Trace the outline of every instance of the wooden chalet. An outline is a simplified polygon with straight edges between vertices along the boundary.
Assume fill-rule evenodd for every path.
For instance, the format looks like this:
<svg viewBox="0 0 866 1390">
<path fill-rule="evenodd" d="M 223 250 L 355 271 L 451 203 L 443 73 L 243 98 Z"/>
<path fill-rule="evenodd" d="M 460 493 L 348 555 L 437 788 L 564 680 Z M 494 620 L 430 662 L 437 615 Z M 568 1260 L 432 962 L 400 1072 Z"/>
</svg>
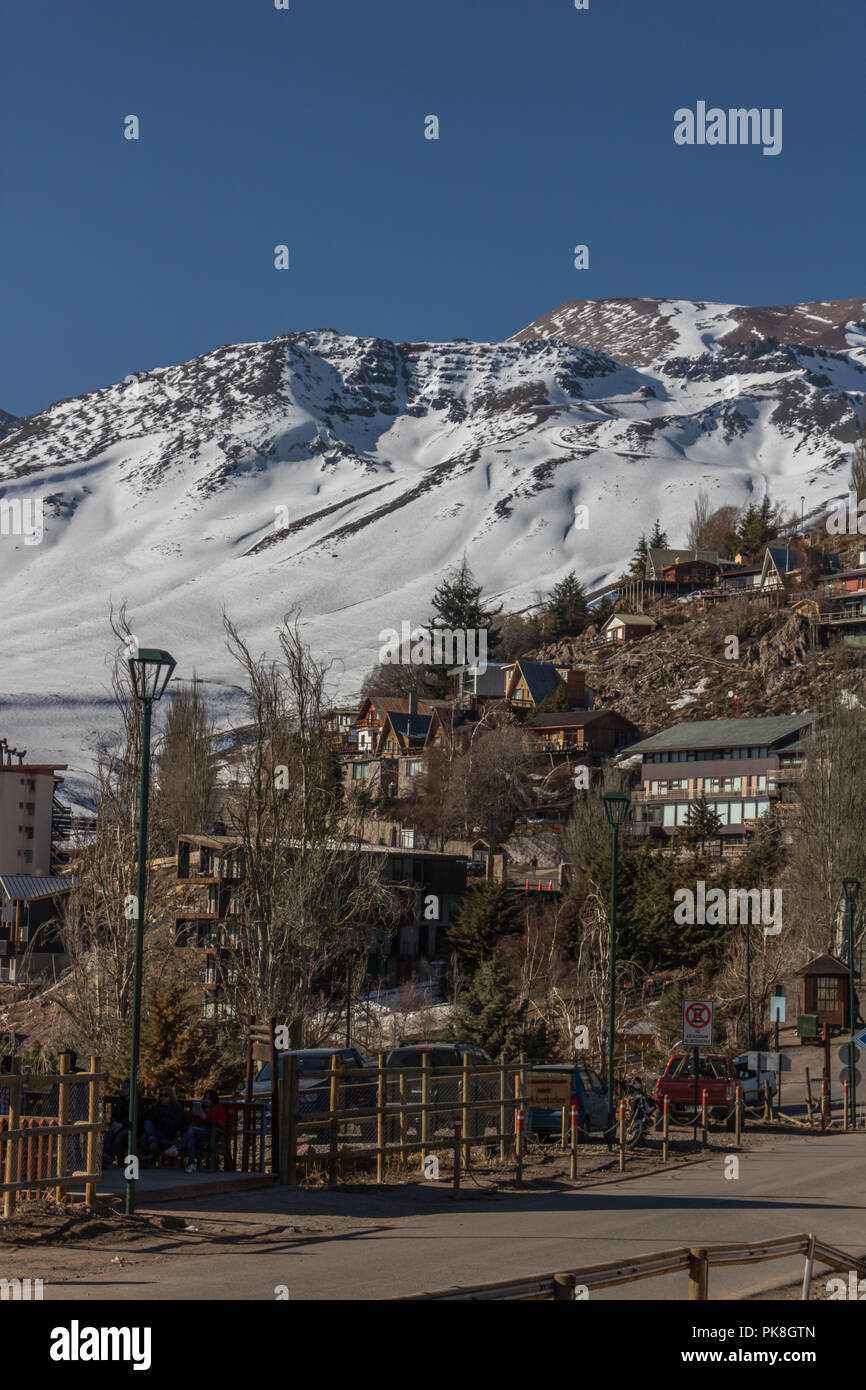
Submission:
<svg viewBox="0 0 866 1390">
<path fill-rule="evenodd" d="M 505 666 L 505 700 L 513 706 L 521 709 L 534 707 L 555 694 L 563 685 L 572 708 L 585 704 L 585 676 L 583 670 L 523 658 Z"/>
<path fill-rule="evenodd" d="M 537 714 L 528 719 L 523 727 L 539 741 L 545 753 L 570 757 L 579 754 L 589 754 L 599 758 L 610 755 L 639 738 L 640 732 L 631 722 L 614 710 L 601 709 L 597 710 Z"/>
<path fill-rule="evenodd" d="M 657 627 L 656 622 L 647 615 L 615 612 L 601 628 L 600 644 L 609 645 L 626 645 L 645 637 Z"/>
</svg>

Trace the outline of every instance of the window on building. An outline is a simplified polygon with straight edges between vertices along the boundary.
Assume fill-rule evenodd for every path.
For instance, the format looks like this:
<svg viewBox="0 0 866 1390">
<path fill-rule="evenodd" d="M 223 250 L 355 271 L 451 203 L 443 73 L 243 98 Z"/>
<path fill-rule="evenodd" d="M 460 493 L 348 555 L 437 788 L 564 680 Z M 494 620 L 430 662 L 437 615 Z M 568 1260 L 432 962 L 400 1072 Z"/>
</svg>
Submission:
<svg viewBox="0 0 866 1390">
<path fill-rule="evenodd" d="M 352 763 L 352 781 L 364 781 L 369 779 L 370 767 L 369 763 Z"/>
<path fill-rule="evenodd" d="M 836 1011 L 839 1004 L 838 987 L 836 979 L 820 979 L 816 980 L 816 1005 L 819 1013 Z"/>
<path fill-rule="evenodd" d="M 415 777 L 421 773 L 423 769 L 423 761 L 420 759 L 409 759 L 406 763 L 406 775 L 409 777 Z"/>
</svg>

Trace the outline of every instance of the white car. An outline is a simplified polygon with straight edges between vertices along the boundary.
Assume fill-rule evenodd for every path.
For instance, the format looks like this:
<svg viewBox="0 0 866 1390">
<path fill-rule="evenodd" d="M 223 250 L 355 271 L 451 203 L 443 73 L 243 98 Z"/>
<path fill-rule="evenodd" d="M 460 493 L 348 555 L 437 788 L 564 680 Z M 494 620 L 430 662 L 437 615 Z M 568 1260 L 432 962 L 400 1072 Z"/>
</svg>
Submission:
<svg viewBox="0 0 866 1390">
<path fill-rule="evenodd" d="M 763 1103 L 764 1095 L 764 1084 L 766 1079 L 769 1083 L 770 1098 L 775 1097 L 777 1087 L 774 1071 L 763 1071 L 759 1072 L 749 1066 L 749 1059 L 748 1054 L 743 1054 L 733 1059 L 733 1065 L 742 1089 L 743 1101 L 748 1105 L 755 1105 Z"/>
</svg>

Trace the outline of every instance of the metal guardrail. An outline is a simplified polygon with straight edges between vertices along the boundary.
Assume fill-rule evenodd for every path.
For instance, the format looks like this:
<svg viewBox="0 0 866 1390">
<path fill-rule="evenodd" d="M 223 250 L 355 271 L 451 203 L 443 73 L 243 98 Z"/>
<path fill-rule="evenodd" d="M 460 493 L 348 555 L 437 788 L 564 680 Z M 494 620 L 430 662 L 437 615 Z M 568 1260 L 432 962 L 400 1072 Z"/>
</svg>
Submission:
<svg viewBox="0 0 866 1390">
<path fill-rule="evenodd" d="M 808 1300 L 814 1261 L 845 1272 L 866 1273 L 866 1258 L 852 1256 L 820 1241 L 812 1234 L 795 1234 L 766 1241 L 745 1244 L 723 1243 L 701 1247 L 679 1247 L 623 1260 L 600 1263 L 562 1272 L 530 1276 L 473 1286 L 460 1286 L 422 1294 L 398 1296 L 397 1301 L 523 1301 L 574 1300 L 577 1285 L 586 1290 L 605 1288 L 685 1271 L 689 1274 L 689 1300 L 708 1299 L 708 1268 L 751 1264 L 804 1255 L 806 1260 L 801 1300 Z"/>
</svg>

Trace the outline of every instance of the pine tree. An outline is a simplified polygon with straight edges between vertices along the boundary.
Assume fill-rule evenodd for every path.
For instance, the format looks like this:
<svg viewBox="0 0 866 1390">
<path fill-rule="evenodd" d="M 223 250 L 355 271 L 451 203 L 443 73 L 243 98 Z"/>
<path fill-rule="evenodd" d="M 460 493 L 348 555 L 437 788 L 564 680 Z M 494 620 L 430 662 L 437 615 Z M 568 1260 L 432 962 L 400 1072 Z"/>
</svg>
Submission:
<svg viewBox="0 0 866 1390">
<path fill-rule="evenodd" d="M 471 891 L 463 898 L 457 919 L 451 924 L 448 933 L 449 943 L 466 961 L 477 964 L 491 957 L 498 942 L 502 937 L 520 932 L 522 925 L 521 913 L 517 896 L 505 883 L 487 881 Z"/>
<path fill-rule="evenodd" d="M 435 616 L 431 622 L 431 627 L 456 631 L 476 631 L 486 628 L 488 656 L 494 652 L 500 640 L 499 629 L 490 625 L 502 608 L 488 609 L 482 601 L 482 585 L 474 583 L 474 577 L 464 556 L 459 567 L 455 568 L 435 591 L 432 600 Z"/>
<path fill-rule="evenodd" d="M 636 549 L 629 566 L 630 572 L 639 577 L 643 577 L 645 573 L 647 552 L 648 546 L 645 533 L 642 532 L 638 541 Z"/>
<path fill-rule="evenodd" d="M 668 542 L 667 533 L 661 530 L 658 517 L 655 521 L 653 531 L 648 543 L 649 548 L 654 549 L 664 549 L 668 547 Z"/>
<path fill-rule="evenodd" d="M 474 1043 L 484 1049 L 494 1058 L 505 1052 L 509 1057 L 521 1050 L 523 1022 L 515 991 L 502 965 L 496 959 L 488 959 L 481 963 L 458 999 L 448 1031 L 451 1037 Z"/>
<path fill-rule="evenodd" d="M 573 571 L 562 580 L 554 586 L 546 600 L 543 635 L 547 641 L 556 641 L 563 637 L 579 635 L 587 625 L 587 606 L 585 588 Z"/>
</svg>

